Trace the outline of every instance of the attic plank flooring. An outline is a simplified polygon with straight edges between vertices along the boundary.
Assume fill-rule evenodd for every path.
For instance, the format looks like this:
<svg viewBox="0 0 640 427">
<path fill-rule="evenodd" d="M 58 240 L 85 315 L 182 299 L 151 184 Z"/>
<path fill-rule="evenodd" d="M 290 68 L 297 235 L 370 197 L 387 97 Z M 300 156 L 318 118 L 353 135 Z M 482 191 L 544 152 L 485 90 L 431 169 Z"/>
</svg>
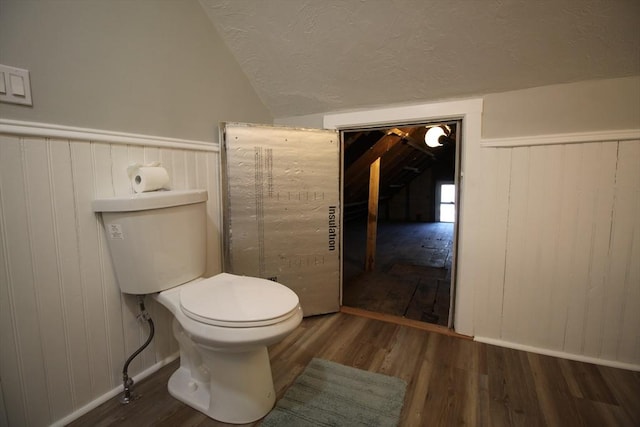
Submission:
<svg viewBox="0 0 640 427">
<path fill-rule="evenodd" d="M 440 325 L 447 326 L 449 314 L 453 237 L 453 223 L 389 222 L 379 221 L 378 228 L 375 269 L 371 272 L 364 272 L 364 266 L 366 239 L 366 222 L 351 222 L 346 224 L 344 234 L 343 305 Z"/>
<path fill-rule="evenodd" d="M 640 373 L 561 359 L 494 346 L 387 322 L 343 313 L 305 318 L 301 325 L 280 343 L 269 348 L 277 399 L 281 397 L 313 357 L 321 358 L 357 368 L 402 378 L 408 383 L 400 422 L 401 426 L 594 426 L 640 426 Z M 71 423 L 73 427 L 141 426 L 224 426 L 174 399 L 167 392 L 167 379 L 178 366 L 176 360 L 133 387 L 140 398 L 125 406 L 121 405 L 116 397 Z M 257 427 L 258 422 L 246 425 Z"/>
</svg>

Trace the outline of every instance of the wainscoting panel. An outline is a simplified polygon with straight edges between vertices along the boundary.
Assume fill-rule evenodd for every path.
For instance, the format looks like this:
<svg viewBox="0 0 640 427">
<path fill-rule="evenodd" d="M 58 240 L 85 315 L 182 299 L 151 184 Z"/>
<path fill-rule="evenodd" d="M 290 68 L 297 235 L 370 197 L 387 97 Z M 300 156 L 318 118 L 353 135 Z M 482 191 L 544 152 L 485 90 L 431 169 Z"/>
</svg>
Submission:
<svg viewBox="0 0 640 427">
<path fill-rule="evenodd" d="M 603 340 L 601 356 L 606 359 L 619 358 L 625 360 L 637 360 L 640 356 L 640 203 L 640 142 L 620 142 L 618 157 L 611 236 L 610 253 L 613 255 L 607 272 L 611 286 L 604 301 L 604 319 L 602 340 Z"/>
<path fill-rule="evenodd" d="M 131 162 L 146 163 L 158 160 L 169 171 L 171 189 L 205 188 L 209 191 L 207 230 L 208 257 L 207 275 L 219 272 L 221 267 L 220 234 L 219 175 L 217 146 L 199 143 L 191 147 L 183 140 L 174 149 L 166 138 L 156 147 L 150 139 L 131 145 L 126 138 L 113 137 L 113 142 L 106 141 L 104 134 L 95 142 L 75 136 L 65 139 L 59 128 L 49 137 L 42 134 L 46 126 L 39 126 L 39 136 L 8 133 L 0 134 L 0 347 L 0 375 L 8 425 L 41 426 L 50 425 L 110 392 L 121 384 L 121 371 L 125 359 L 145 341 L 148 333 L 147 324 L 137 319 L 138 305 L 135 297 L 120 294 L 113 270 L 100 217 L 92 211 L 91 202 L 96 198 L 133 193 L 126 170 Z M 145 303 L 156 325 L 156 336 L 151 345 L 128 368 L 132 376 L 172 357 L 179 349 L 172 336 L 171 314 L 148 297 Z"/>
<path fill-rule="evenodd" d="M 479 277 L 476 293 L 476 338 L 481 341 L 539 349 L 561 355 L 640 367 L 640 339 L 637 332 L 640 321 L 640 145 L 639 140 L 614 141 L 543 145 L 514 146 L 503 148 L 481 148 L 486 155 L 481 162 L 490 172 L 482 191 L 495 205 L 495 220 L 486 212 L 478 212 L 487 222 L 487 253 L 482 255 L 486 268 Z M 499 243 L 503 238 L 507 242 L 502 252 Z M 488 242 L 489 230 L 496 242 Z"/>
<path fill-rule="evenodd" d="M 474 192 L 477 196 L 472 205 L 476 208 L 467 216 L 467 220 L 476 232 L 477 236 L 474 244 L 473 257 L 477 259 L 472 276 L 474 280 L 470 283 L 474 286 L 475 314 L 475 330 L 489 336 L 499 336 L 501 332 L 503 305 L 507 224 L 508 224 L 511 165 L 511 150 L 491 150 L 483 149 L 478 151 L 478 166 L 484 172 L 482 180 L 476 183 L 476 187 Z M 468 233 L 469 228 L 461 229 L 461 233 Z M 465 183 L 468 189 L 470 184 Z"/>
</svg>

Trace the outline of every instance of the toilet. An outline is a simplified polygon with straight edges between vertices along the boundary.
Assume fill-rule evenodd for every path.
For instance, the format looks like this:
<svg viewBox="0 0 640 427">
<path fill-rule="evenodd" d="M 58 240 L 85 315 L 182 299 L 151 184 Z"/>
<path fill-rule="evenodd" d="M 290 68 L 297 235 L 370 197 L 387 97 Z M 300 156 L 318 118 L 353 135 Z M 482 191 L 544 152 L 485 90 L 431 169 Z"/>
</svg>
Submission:
<svg viewBox="0 0 640 427">
<path fill-rule="evenodd" d="M 206 210 L 207 192 L 203 190 L 160 191 L 93 200 L 93 210 L 101 215 L 118 284 L 123 293 L 152 296 L 173 314 L 173 333 L 180 346 L 180 366 L 171 376 L 167 387 L 172 396 L 217 421 L 239 424 L 249 423 L 264 417 L 275 404 L 275 393 L 267 347 L 280 341 L 299 325 L 303 315 L 298 296 L 286 286 L 266 279 L 222 273 L 208 278 L 203 277 L 206 259 Z"/>
</svg>

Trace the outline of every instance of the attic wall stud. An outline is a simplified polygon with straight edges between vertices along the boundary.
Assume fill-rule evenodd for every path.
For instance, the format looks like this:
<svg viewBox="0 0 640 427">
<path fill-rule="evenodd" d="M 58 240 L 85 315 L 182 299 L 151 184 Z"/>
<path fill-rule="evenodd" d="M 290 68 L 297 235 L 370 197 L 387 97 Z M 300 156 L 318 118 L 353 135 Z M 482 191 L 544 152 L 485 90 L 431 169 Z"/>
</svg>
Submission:
<svg viewBox="0 0 640 427">
<path fill-rule="evenodd" d="M 380 162 L 381 158 L 377 158 L 370 166 L 369 194 L 368 207 L 367 238 L 365 270 L 367 272 L 371 272 L 375 267 L 376 239 L 377 235 L 378 204 L 379 192 Z"/>
</svg>

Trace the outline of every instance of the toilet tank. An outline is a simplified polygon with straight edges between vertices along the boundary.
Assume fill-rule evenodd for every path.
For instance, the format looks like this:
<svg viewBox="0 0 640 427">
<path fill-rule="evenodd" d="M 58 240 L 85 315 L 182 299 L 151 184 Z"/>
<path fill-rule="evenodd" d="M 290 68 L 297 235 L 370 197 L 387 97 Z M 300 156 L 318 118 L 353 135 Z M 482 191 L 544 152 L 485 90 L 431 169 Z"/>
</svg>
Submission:
<svg viewBox="0 0 640 427">
<path fill-rule="evenodd" d="M 206 190 L 188 190 L 184 191 L 161 191 L 133 194 L 125 196 L 93 200 L 92 206 L 93 211 L 101 214 L 106 237 L 117 280 L 122 292 L 132 294 L 148 294 L 162 291 L 202 276 L 205 270 L 206 254 L 206 206 L 207 194 Z"/>
</svg>

